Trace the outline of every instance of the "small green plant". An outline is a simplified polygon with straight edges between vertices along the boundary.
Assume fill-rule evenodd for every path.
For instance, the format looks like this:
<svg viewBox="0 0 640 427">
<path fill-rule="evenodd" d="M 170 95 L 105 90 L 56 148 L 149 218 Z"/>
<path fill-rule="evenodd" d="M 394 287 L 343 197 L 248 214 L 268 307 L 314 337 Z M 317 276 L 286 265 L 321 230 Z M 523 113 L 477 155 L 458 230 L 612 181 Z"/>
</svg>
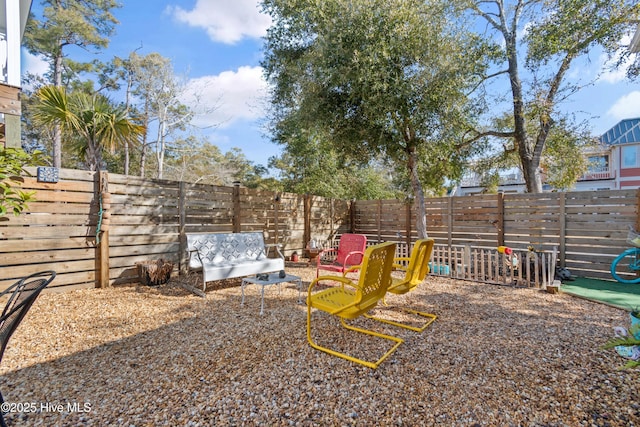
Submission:
<svg viewBox="0 0 640 427">
<path fill-rule="evenodd" d="M 23 210 L 27 208 L 27 203 L 34 200 L 35 192 L 26 192 L 17 188 L 25 181 L 20 174 L 25 173 L 24 166 L 36 164 L 40 161 L 41 156 L 41 152 L 35 152 L 31 154 L 27 153 L 21 149 L 7 148 L 0 148 L 0 217 L 6 216 L 8 212 L 12 212 L 17 217 Z"/>
</svg>

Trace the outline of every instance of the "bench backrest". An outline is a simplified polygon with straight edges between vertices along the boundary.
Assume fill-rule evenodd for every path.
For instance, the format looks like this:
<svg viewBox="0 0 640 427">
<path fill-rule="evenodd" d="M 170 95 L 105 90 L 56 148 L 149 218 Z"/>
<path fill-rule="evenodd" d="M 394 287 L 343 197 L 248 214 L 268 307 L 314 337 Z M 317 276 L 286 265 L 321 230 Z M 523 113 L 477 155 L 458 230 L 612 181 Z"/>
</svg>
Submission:
<svg viewBox="0 0 640 427">
<path fill-rule="evenodd" d="M 257 260 L 266 258 L 264 239 L 262 232 L 247 232 L 243 233 L 187 233 L 187 246 L 189 251 L 197 250 L 203 262 L 207 264 L 219 265 L 223 265 L 245 260 Z M 201 263 L 197 256 L 190 256 L 190 268 L 198 268 L 202 267 Z"/>
</svg>

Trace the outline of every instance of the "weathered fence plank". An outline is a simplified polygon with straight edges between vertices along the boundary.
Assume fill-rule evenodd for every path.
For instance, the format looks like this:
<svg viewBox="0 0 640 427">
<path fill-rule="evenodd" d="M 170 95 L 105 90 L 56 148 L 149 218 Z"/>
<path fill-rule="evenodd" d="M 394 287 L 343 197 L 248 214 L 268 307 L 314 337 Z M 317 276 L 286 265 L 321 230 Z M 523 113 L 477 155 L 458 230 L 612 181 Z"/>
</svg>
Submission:
<svg viewBox="0 0 640 427">
<path fill-rule="evenodd" d="M 58 271 L 56 286 L 72 288 L 123 283 L 138 280 L 135 262 L 162 258 L 184 265 L 184 232 L 201 232 L 262 231 L 267 242 L 283 244 L 285 254 L 297 253 L 303 255 L 311 239 L 328 246 L 343 232 L 365 233 L 371 243 L 396 240 L 406 249 L 417 239 L 415 206 L 409 201 L 393 200 L 355 202 L 279 192 L 148 179 L 120 175 L 61 169 L 59 183 L 40 183 L 33 177 L 25 177 L 24 190 L 35 190 L 37 200 L 29 204 L 29 210 L 16 218 L 10 217 L 0 222 L 0 289 L 9 285 L 14 279 L 30 273 L 50 268 Z M 457 247 L 473 246 L 478 251 L 504 245 L 525 251 L 529 246 L 547 251 L 557 246 L 560 262 L 578 275 L 609 278 L 608 268 L 613 257 L 627 247 L 626 238 L 629 226 L 639 226 L 638 190 L 608 190 L 596 192 L 546 193 L 541 195 L 511 194 L 431 198 L 426 201 L 427 229 L 438 245 L 448 247 L 447 257 L 464 257 Z M 101 192 L 108 202 L 100 214 Z M 488 278 L 491 271 L 477 271 Z"/>
</svg>

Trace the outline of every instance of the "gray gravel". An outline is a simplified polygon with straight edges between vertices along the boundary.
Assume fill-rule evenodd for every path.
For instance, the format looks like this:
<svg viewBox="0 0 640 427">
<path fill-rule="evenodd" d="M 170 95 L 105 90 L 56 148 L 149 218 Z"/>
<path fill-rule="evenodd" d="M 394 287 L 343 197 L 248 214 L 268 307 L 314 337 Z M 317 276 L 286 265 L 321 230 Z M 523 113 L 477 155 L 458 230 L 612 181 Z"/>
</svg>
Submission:
<svg viewBox="0 0 640 427">
<path fill-rule="evenodd" d="M 430 277 L 418 290 L 404 296 L 389 296 L 389 302 L 437 313 L 438 320 L 422 334 L 367 320 L 358 320 L 358 324 L 405 338 L 405 343 L 375 371 L 312 349 L 306 341 L 306 307 L 298 302 L 298 289 L 291 284 L 266 289 L 264 316 L 260 316 L 260 288 L 249 285 L 244 306 L 240 305 L 240 280 L 231 280 L 208 287 L 206 300 L 190 294 L 173 281 L 157 288 L 136 285 L 107 289 L 93 289 L 41 295 L 10 342 L 0 366 L 0 389 L 13 412 L 5 417 L 11 426 L 94 426 L 325 425 L 598 426 L 640 426 L 639 371 L 619 371 L 624 361 L 612 350 L 603 350 L 599 347 L 612 335 L 612 326 L 627 324 L 626 312 L 562 294 L 552 295 L 535 289 L 514 288 Z M 317 340 L 362 355 L 384 352 L 387 344 L 342 331 L 337 320 L 314 311 Z M 303 277 L 306 286 L 315 275 L 313 269 L 290 267 L 286 271 Z M 389 308 L 379 313 L 402 318 Z"/>
</svg>

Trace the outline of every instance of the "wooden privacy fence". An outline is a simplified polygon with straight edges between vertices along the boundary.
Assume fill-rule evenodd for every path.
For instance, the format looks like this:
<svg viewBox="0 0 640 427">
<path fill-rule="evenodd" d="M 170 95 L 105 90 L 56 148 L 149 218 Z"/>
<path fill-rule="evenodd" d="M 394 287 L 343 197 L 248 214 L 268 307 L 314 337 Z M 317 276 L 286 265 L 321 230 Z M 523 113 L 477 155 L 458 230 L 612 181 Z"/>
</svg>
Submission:
<svg viewBox="0 0 640 427">
<path fill-rule="evenodd" d="M 113 174 L 63 169 L 59 170 L 59 181 L 55 183 L 37 182 L 35 169 L 29 169 L 34 177 L 24 177 L 23 191 L 35 191 L 35 202 L 30 203 L 28 211 L 17 217 L 9 216 L 0 221 L 0 289 L 4 289 L 19 277 L 38 271 L 52 269 L 59 273 L 52 286 L 68 289 L 125 283 L 137 280 L 136 262 L 162 258 L 180 264 L 185 245 L 185 232 L 218 232 L 263 231 L 266 243 L 281 243 L 287 256 L 296 251 L 301 255 L 311 236 L 325 241 L 350 230 L 349 216 L 350 202 L 305 195 L 246 189 L 239 186 L 229 187 L 150 179 Z"/>
<path fill-rule="evenodd" d="M 17 278 L 38 271 L 52 269 L 59 273 L 53 286 L 67 288 L 101 286 L 137 281 L 136 262 L 163 259 L 180 264 L 185 244 L 185 233 L 202 232 L 263 231 L 267 243 L 281 243 L 287 256 L 295 251 L 302 256 L 309 241 L 329 242 L 344 232 L 365 233 L 371 243 L 382 241 L 398 241 L 407 252 L 417 237 L 415 207 L 408 203 L 394 200 L 352 202 L 305 195 L 246 189 L 240 186 L 228 187 L 149 179 L 113 174 L 61 169 L 58 183 L 39 182 L 35 177 L 26 177 L 22 189 L 35 192 L 35 201 L 29 204 L 29 210 L 17 217 L 10 216 L 0 220 L 0 289 L 4 289 Z M 452 248 L 456 247 L 493 248 L 502 244 L 524 252 L 530 246 L 547 253 L 557 246 L 559 264 L 568 267 L 574 275 L 608 278 L 610 261 L 628 245 L 625 241 L 629 225 L 638 228 L 638 190 L 613 190 L 612 191 L 468 196 L 427 199 L 427 228 L 437 245 Z M 451 269 L 458 263 L 453 256 L 449 264 Z"/>
<path fill-rule="evenodd" d="M 639 190 L 612 190 L 608 191 L 529 194 L 505 194 L 434 198 L 426 199 L 427 233 L 440 245 L 449 247 L 469 245 L 480 248 L 495 248 L 502 245 L 525 251 L 531 246 L 538 251 L 550 252 L 557 246 L 559 266 L 568 267 L 573 275 L 589 277 L 610 279 L 609 267 L 613 258 L 628 246 L 626 239 L 629 227 L 639 228 Z M 376 201 L 357 201 L 354 205 L 354 232 L 367 235 L 370 241 L 382 241 L 393 240 L 409 244 L 417 238 L 415 207 L 407 202 L 392 200 Z"/>
</svg>

